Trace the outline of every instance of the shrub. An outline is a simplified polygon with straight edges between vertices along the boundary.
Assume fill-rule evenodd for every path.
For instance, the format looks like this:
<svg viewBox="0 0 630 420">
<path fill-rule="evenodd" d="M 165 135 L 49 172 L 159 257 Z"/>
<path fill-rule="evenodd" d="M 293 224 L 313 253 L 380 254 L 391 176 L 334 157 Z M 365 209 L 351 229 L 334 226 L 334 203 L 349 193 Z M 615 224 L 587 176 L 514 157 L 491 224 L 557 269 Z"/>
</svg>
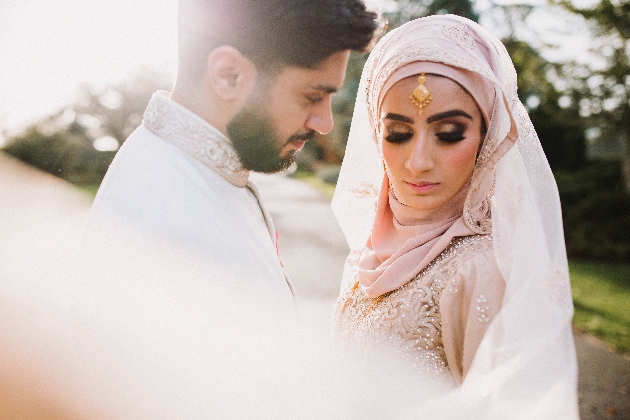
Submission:
<svg viewBox="0 0 630 420">
<path fill-rule="evenodd" d="M 630 262 L 630 194 L 624 190 L 618 162 L 592 162 L 582 169 L 573 173 L 563 172 L 556 173 L 563 209 L 564 230 L 568 256 L 575 258 L 605 261 Z"/>
</svg>

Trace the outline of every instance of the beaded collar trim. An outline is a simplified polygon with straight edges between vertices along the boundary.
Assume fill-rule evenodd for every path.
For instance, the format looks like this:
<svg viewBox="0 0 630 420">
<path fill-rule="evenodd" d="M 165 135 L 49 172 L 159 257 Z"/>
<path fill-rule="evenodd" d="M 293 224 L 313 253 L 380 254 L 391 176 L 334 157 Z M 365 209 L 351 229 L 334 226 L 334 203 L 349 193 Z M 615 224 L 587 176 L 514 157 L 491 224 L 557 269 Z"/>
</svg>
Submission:
<svg viewBox="0 0 630 420">
<path fill-rule="evenodd" d="M 221 175 L 234 185 L 238 187 L 243 187 L 248 183 L 249 170 L 243 168 L 238 155 L 228 138 L 217 129 L 192 112 L 170 99 L 170 92 L 159 91 L 154 93 L 147 107 L 143 120 L 144 126 L 160 137 L 170 142 Z"/>
</svg>

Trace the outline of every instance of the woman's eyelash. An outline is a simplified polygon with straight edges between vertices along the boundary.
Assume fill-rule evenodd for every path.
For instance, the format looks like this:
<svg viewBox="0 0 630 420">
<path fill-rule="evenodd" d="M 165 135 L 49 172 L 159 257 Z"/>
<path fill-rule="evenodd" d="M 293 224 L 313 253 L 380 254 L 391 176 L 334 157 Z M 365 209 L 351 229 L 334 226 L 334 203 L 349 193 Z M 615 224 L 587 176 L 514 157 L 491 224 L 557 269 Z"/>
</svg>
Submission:
<svg viewBox="0 0 630 420">
<path fill-rule="evenodd" d="M 458 131 L 444 132 L 436 133 L 436 136 L 440 141 L 448 143 L 454 143 L 462 140 L 465 138 L 463 130 L 456 130 Z"/>
<path fill-rule="evenodd" d="M 413 133 L 409 132 L 391 132 L 390 134 L 385 137 L 385 140 L 390 143 L 402 143 L 407 141 L 413 137 Z"/>
</svg>

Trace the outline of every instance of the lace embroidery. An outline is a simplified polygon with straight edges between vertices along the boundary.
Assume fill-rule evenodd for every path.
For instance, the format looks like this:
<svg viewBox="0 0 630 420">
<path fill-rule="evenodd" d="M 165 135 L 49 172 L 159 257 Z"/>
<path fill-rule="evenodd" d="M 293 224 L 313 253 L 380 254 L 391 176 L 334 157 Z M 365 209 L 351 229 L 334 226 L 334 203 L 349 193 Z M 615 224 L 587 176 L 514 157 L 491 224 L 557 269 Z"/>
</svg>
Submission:
<svg viewBox="0 0 630 420">
<path fill-rule="evenodd" d="M 568 275 L 558 268 L 551 265 L 549 271 L 546 277 L 546 284 L 550 298 L 565 310 L 572 310 L 572 295 Z"/>
<path fill-rule="evenodd" d="M 472 35 L 468 31 L 466 25 L 460 23 L 454 26 L 448 26 L 444 27 L 442 31 L 446 37 L 450 39 L 456 43 L 466 48 L 471 49 L 475 49 L 476 43 Z"/>
<path fill-rule="evenodd" d="M 494 194 L 495 182 L 495 172 L 494 168 L 487 167 L 483 169 L 491 173 L 486 176 L 474 178 L 473 182 L 473 186 L 465 203 L 463 213 L 465 221 L 468 227 L 476 233 L 489 234 L 492 232 L 491 205 L 492 198 Z M 481 198 L 480 191 L 486 191 L 486 195 Z M 486 185 L 491 181 L 490 186 Z"/>
<path fill-rule="evenodd" d="M 168 98 L 166 92 L 155 92 L 145 112 L 143 123 L 150 131 L 181 149 L 221 175 L 234 185 L 238 187 L 244 187 L 248 182 L 249 171 L 243 168 L 238 155 L 227 138 L 204 120 Z"/>
<path fill-rule="evenodd" d="M 499 141 L 497 137 L 493 136 L 494 137 L 486 137 L 480 153 L 475 163 L 474 171 L 479 171 L 488 161 L 493 152 L 495 151 Z"/>
<path fill-rule="evenodd" d="M 418 371 L 450 375 L 442 342 L 442 327 L 439 303 L 442 292 L 459 293 L 457 274 L 463 261 L 491 247 L 492 238 L 488 235 L 475 235 L 470 237 L 455 238 L 445 250 L 412 280 L 396 290 L 372 299 L 365 294 L 357 282 L 349 286 L 337 301 L 333 318 L 335 334 L 344 353 L 348 352 L 349 357 L 367 352 L 374 348 L 387 348 L 403 356 Z"/>
<path fill-rule="evenodd" d="M 361 198 L 372 198 L 378 196 L 378 190 L 372 182 L 364 181 L 356 188 L 350 190 L 356 197 Z"/>
<path fill-rule="evenodd" d="M 547 161 L 537 145 L 539 144 L 538 137 L 531 122 L 526 110 L 521 105 L 518 109 L 516 120 L 519 133 L 519 138 L 517 143 L 519 150 L 526 165 L 537 168 L 533 171 L 528 171 L 528 175 L 536 182 L 546 179 L 550 171 Z"/>
<path fill-rule="evenodd" d="M 352 267 L 353 267 L 357 266 L 360 260 L 363 251 L 362 249 L 358 249 L 356 250 L 352 250 L 349 254 L 346 260 L 347 264 Z"/>
</svg>

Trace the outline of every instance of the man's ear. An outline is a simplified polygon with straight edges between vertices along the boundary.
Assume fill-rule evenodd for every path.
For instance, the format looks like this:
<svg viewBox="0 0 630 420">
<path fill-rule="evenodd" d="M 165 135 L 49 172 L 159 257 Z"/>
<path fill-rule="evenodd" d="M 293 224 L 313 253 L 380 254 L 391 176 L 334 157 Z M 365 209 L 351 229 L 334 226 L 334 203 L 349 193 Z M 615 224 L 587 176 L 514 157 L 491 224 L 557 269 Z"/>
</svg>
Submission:
<svg viewBox="0 0 630 420">
<path fill-rule="evenodd" d="M 216 48 L 208 54 L 207 66 L 208 78 L 212 88 L 218 97 L 226 101 L 242 100 L 246 100 L 254 88 L 257 75 L 257 70 L 255 64 L 238 50 L 231 46 L 225 45 Z"/>
</svg>

